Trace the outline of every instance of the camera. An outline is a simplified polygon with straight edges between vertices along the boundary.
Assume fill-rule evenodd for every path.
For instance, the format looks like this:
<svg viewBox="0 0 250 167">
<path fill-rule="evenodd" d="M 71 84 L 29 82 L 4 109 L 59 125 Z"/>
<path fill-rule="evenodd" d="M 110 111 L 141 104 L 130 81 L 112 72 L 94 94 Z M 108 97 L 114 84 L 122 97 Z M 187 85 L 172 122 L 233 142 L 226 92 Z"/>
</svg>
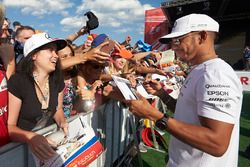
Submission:
<svg viewBox="0 0 250 167">
<path fill-rule="evenodd" d="M 87 22 L 86 20 L 86 29 L 89 33 L 90 31 L 91 30 L 92 30 L 98 27 L 99 26 L 99 22 L 98 19 L 93 12 L 89 11 L 85 13 L 84 16 L 87 16 L 88 20 Z"/>
</svg>

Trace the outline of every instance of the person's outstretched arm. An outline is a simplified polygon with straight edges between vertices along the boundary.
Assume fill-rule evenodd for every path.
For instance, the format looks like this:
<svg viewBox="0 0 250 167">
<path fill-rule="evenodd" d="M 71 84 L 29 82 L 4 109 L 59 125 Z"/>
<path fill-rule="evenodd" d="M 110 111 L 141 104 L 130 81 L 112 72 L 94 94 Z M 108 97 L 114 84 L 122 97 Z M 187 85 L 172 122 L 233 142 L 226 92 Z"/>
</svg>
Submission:
<svg viewBox="0 0 250 167">
<path fill-rule="evenodd" d="M 81 36 L 88 33 L 86 29 L 84 28 L 86 27 L 82 27 L 80 30 L 72 34 L 68 35 L 65 39 L 70 41 L 73 42 L 74 41 Z"/>
<path fill-rule="evenodd" d="M 104 52 L 101 52 L 100 49 L 104 46 L 108 44 L 108 42 L 101 43 L 98 47 L 90 49 L 90 50 L 84 53 L 75 53 L 75 56 L 61 60 L 61 64 L 62 70 L 63 70 L 78 64 L 83 64 L 87 61 L 95 61 L 99 63 L 103 63 L 109 61 L 110 59 L 110 55 Z"/>
</svg>

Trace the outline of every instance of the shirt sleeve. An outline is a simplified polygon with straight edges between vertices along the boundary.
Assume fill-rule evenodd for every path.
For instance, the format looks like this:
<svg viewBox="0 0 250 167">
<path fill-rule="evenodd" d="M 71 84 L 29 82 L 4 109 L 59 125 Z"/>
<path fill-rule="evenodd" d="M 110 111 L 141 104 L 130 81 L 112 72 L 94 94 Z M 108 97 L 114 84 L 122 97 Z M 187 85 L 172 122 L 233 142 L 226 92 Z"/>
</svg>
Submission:
<svg viewBox="0 0 250 167">
<path fill-rule="evenodd" d="M 12 75 L 8 81 L 7 83 L 8 91 L 18 98 L 21 99 L 23 99 L 22 90 L 22 85 L 24 85 L 22 81 L 23 80 L 21 75 L 20 77 L 20 75 L 16 73 L 17 74 Z"/>
<path fill-rule="evenodd" d="M 198 115 L 201 116 L 232 124 L 234 124 L 239 114 L 241 105 L 242 95 L 242 91 L 236 81 L 237 78 L 230 76 L 230 74 L 220 71 L 213 70 L 205 73 L 200 79 L 196 88 L 196 100 L 198 104 L 197 107 Z"/>
</svg>

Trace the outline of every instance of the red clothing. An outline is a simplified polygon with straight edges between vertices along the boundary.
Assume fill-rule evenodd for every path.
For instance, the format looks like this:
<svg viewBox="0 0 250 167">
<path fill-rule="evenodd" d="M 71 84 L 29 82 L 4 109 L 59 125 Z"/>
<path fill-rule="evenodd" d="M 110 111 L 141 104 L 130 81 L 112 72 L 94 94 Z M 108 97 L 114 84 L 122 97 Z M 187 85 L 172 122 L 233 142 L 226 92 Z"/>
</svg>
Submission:
<svg viewBox="0 0 250 167">
<path fill-rule="evenodd" d="M 9 141 L 9 137 L 7 129 L 7 122 L 8 114 L 7 110 L 8 96 L 7 85 L 7 81 L 5 77 L 5 76 L 3 69 L 2 71 L 0 66 L 0 68 L 0 146 L 2 146 L 8 143 Z"/>
</svg>

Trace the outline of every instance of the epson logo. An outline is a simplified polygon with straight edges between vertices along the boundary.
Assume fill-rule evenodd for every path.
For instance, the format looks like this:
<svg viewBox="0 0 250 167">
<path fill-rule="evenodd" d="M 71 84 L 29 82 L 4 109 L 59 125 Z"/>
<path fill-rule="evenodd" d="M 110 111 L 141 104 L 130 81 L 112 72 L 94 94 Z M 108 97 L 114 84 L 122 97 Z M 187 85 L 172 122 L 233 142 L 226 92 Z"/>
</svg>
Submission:
<svg viewBox="0 0 250 167">
<path fill-rule="evenodd" d="M 228 101 L 228 99 L 222 98 L 209 98 L 208 102 L 209 101 L 215 101 L 224 102 Z"/>
<path fill-rule="evenodd" d="M 230 88 L 230 85 L 220 85 L 222 84 L 214 85 L 207 84 L 206 83 L 205 88 L 209 89 L 210 88 Z"/>
<path fill-rule="evenodd" d="M 207 91 L 207 94 L 210 95 L 224 96 L 229 96 L 229 92 L 223 91 Z"/>
</svg>

